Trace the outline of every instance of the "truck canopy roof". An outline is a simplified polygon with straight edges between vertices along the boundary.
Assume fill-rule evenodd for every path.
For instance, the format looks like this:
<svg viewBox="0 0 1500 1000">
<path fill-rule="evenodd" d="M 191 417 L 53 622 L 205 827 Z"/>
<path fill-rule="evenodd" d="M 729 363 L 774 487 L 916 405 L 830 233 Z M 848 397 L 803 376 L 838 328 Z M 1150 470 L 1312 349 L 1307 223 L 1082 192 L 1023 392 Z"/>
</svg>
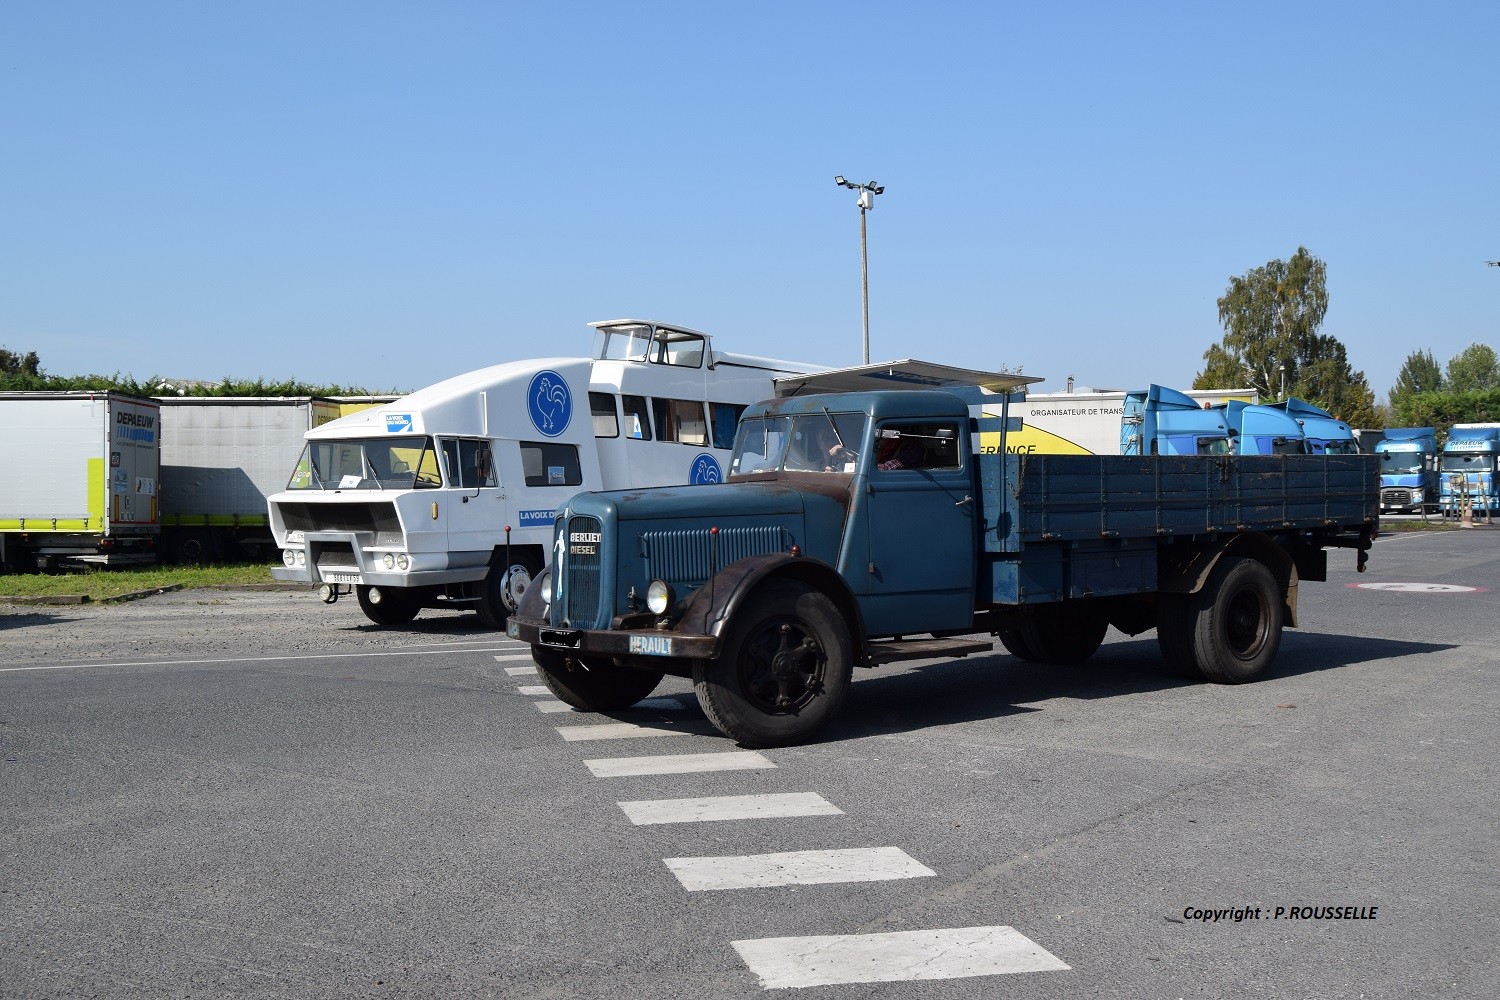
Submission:
<svg viewBox="0 0 1500 1000">
<path fill-rule="evenodd" d="M 1041 378 L 1007 373 L 995 373 L 954 367 L 935 363 L 907 359 L 779 378 L 775 382 L 778 397 L 789 397 L 813 393 L 865 392 L 891 390 L 920 390 L 968 388 L 977 387 L 1000 396 L 1022 386 L 1045 381 Z"/>
</svg>

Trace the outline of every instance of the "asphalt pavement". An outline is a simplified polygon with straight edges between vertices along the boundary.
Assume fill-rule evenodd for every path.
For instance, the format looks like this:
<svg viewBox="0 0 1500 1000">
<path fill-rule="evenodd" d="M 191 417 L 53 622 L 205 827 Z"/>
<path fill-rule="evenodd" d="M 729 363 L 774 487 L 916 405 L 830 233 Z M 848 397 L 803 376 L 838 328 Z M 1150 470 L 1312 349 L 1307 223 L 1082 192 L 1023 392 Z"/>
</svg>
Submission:
<svg viewBox="0 0 1500 1000">
<path fill-rule="evenodd" d="M 800 997 L 1492 997 L 1500 977 L 1500 800 L 1495 779 L 1500 653 L 1493 622 L 1500 582 L 1500 527 L 1383 536 L 1361 575 L 1350 552 L 1332 552 L 1330 581 L 1300 587 L 1300 618 L 1267 679 L 1239 687 L 1184 683 L 1160 670 L 1154 635 L 1111 638 L 1082 668 L 1039 668 L 1003 653 L 860 672 L 845 713 L 818 744 L 746 754 L 708 726 L 687 683 L 669 678 L 647 703 L 609 718 L 563 710 L 539 688 L 525 649 L 458 613 L 427 612 L 407 629 L 375 628 L 350 600 L 326 607 L 307 594 L 182 592 L 117 606 L 0 610 L 0 997 L 278 996 L 651 998 Z"/>
</svg>

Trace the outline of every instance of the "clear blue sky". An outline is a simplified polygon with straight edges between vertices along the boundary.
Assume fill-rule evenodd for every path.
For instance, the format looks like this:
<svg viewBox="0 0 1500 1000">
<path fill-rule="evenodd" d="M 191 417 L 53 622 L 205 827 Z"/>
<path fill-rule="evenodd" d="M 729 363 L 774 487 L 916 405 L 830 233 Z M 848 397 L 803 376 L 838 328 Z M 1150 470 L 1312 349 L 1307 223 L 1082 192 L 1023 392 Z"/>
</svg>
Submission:
<svg viewBox="0 0 1500 1000">
<path fill-rule="evenodd" d="M 587 321 L 637 315 L 705 329 L 724 349 L 845 366 L 860 361 L 859 211 L 834 174 L 887 185 L 869 220 L 872 359 L 913 357 L 975 367 L 1019 366 L 1057 390 L 1070 373 L 1083 385 L 1187 387 L 1221 333 L 1214 304 L 1230 277 L 1304 246 L 1327 262 L 1330 305 L 1326 324 L 1382 399 L 1410 350 L 1430 349 L 1441 363 L 1474 341 L 1499 347 L 1500 239 L 1500 5 L 1493 3 L 866 3 L 118 3 L 7 0 L 0 9 L 0 347 L 38 351 L 49 373 L 279 378 L 408 389 L 499 360 L 587 352 Z"/>
</svg>

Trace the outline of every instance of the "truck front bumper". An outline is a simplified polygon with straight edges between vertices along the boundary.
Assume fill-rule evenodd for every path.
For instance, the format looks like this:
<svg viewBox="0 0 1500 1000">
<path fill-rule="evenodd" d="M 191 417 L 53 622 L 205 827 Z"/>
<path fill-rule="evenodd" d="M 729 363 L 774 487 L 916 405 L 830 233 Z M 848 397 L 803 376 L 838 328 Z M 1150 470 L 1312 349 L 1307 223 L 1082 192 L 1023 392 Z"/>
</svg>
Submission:
<svg viewBox="0 0 1500 1000">
<path fill-rule="evenodd" d="M 629 630 L 590 630 L 551 626 L 547 622 L 512 615 L 507 626 L 508 636 L 538 647 L 587 656 L 660 658 L 678 660 L 711 658 L 717 654 L 718 639 L 714 636 L 678 633 L 653 629 Z"/>
</svg>

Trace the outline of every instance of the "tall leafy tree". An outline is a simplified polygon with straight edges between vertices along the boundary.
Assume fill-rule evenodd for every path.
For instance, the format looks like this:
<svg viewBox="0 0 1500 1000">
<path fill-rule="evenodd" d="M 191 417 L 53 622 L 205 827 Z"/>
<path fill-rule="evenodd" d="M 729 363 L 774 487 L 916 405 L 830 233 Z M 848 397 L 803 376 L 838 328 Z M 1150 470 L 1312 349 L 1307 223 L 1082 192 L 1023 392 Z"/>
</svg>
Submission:
<svg viewBox="0 0 1500 1000">
<path fill-rule="evenodd" d="M 1486 345 L 1474 343 L 1448 361 L 1445 389 L 1455 393 L 1476 392 L 1500 388 L 1500 360 L 1493 349 Z"/>
<path fill-rule="evenodd" d="M 1336 338 L 1318 333 L 1328 308 L 1325 263 L 1300 245 L 1289 260 L 1273 260 L 1242 275 L 1231 277 L 1224 296 L 1217 300 L 1219 318 L 1225 332 L 1222 340 L 1204 352 L 1205 369 L 1194 379 L 1194 388 L 1252 387 L 1266 400 L 1295 395 L 1322 406 L 1354 425 L 1370 426 L 1375 419 L 1373 395 L 1363 373 L 1351 368 L 1344 345 Z"/>
<path fill-rule="evenodd" d="M 41 375 L 38 355 L 34 350 L 23 355 L 0 347 L 0 374 L 37 377 Z"/>
<path fill-rule="evenodd" d="M 1403 365 L 1388 395 L 1393 409 L 1401 398 L 1419 393 L 1436 392 L 1444 389 L 1442 369 L 1430 351 L 1420 350 L 1411 353 Z"/>
</svg>

